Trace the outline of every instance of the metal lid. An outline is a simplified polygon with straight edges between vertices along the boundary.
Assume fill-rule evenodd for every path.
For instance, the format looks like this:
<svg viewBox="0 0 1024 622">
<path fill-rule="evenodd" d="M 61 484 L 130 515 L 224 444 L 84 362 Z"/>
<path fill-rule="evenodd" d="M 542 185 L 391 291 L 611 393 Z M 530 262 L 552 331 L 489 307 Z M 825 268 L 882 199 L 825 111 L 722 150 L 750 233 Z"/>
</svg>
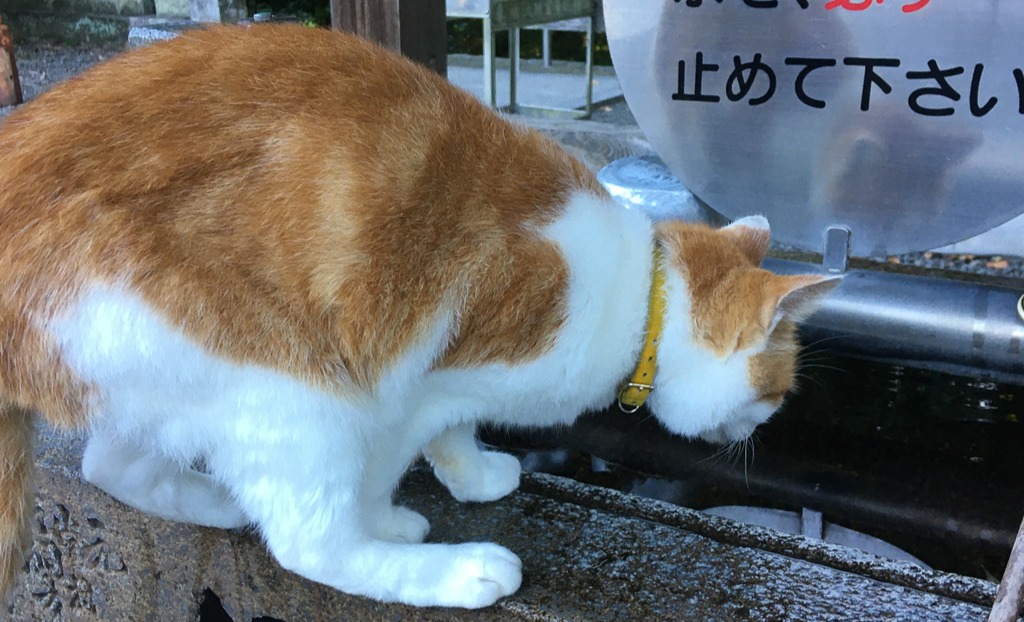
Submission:
<svg viewBox="0 0 1024 622">
<path fill-rule="evenodd" d="M 911 0 L 660 0 L 653 2 L 607 2 L 605 15 L 611 53 L 628 103 L 655 150 L 689 190 L 730 219 L 760 212 L 769 218 L 777 240 L 818 252 L 830 226 L 850 229 L 852 254 L 859 256 L 893 254 L 939 247 L 979 234 L 1024 212 L 1024 25 L 1024 2 L 992 0 L 961 2 Z"/>
<path fill-rule="evenodd" d="M 607 191 L 625 207 L 642 211 L 653 220 L 683 220 L 716 224 L 728 221 L 706 208 L 665 166 L 657 156 L 646 155 L 621 158 L 612 162 L 599 171 L 598 178 Z"/>
</svg>

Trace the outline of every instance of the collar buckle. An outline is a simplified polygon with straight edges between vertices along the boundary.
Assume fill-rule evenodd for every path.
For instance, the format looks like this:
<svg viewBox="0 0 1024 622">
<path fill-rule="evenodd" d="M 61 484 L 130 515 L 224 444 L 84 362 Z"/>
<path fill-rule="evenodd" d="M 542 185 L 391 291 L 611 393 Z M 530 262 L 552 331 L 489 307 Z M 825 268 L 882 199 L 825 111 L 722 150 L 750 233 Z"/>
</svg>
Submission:
<svg viewBox="0 0 1024 622">
<path fill-rule="evenodd" d="M 630 381 L 624 384 L 618 395 L 618 406 L 621 411 L 627 414 L 632 414 L 637 412 L 642 406 L 650 392 L 654 390 L 654 386 L 650 384 L 639 383 Z M 626 393 L 632 389 L 636 390 L 640 394 L 634 399 L 627 397 Z"/>
</svg>

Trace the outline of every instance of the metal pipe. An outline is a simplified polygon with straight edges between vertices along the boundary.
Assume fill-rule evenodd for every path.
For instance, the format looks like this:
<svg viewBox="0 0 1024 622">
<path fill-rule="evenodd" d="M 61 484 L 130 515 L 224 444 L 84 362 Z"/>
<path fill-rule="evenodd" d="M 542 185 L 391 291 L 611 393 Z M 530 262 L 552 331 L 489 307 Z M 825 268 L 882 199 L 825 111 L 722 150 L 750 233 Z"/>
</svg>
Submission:
<svg viewBox="0 0 1024 622">
<path fill-rule="evenodd" d="M 856 356 L 927 369 L 1024 385 L 1024 302 L 1019 291 L 1001 287 L 923 276 L 913 276 L 870 270 L 845 270 L 851 232 L 837 226 L 826 231 L 825 266 L 768 258 L 763 267 L 779 273 L 844 273 L 844 283 L 825 299 L 818 311 L 801 326 L 806 343 L 827 339 L 828 348 Z M 724 219 L 690 193 L 655 156 L 621 158 L 605 167 L 597 176 L 612 196 L 625 207 L 645 211 L 653 220 L 678 219 L 718 224 Z"/>
<path fill-rule="evenodd" d="M 1021 292 L 1001 287 L 929 277 L 913 276 L 865 270 L 846 271 L 842 285 L 826 298 L 816 313 L 803 323 L 802 329 L 807 343 L 828 338 L 829 349 L 840 350 L 853 355 L 922 368 L 1024 384 L 1024 321 L 1017 312 Z M 821 268 L 812 264 L 769 258 L 764 261 L 764 268 L 783 274 L 823 272 Z"/>
</svg>

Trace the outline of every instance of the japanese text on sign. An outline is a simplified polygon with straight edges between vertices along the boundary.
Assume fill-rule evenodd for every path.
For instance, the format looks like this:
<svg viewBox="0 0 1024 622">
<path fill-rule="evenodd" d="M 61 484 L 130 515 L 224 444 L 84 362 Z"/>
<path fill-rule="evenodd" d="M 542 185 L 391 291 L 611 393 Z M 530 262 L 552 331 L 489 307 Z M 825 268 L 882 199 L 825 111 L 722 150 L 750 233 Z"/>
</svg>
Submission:
<svg viewBox="0 0 1024 622">
<path fill-rule="evenodd" d="M 996 107 L 1000 98 L 993 96 L 985 97 L 982 83 L 986 67 L 980 63 L 969 69 L 963 66 L 941 67 L 935 59 L 929 60 L 926 68 L 900 72 L 901 61 L 896 58 L 848 57 L 842 59 L 826 58 L 786 57 L 783 65 L 801 67 L 792 84 L 797 100 L 809 107 L 823 110 L 827 105 L 827 101 L 816 97 L 806 89 L 807 78 L 815 71 L 840 71 L 840 63 L 850 71 L 859 70 L 862 74 L 861 111 L 869 111 L 875 89 L 888 96 L 893 90 L 891 79 L 904 78 L 917 86 L 908 96 L 908 106 L 915 113 L 925 116 L 952 116 L 958 111 L 951 104 L 963 99 L 963 85 L 958 89 L 950 79 L 969 73 L 970 83 L 966 89 L 970 114 L 976 117 L 984 117 Z M 732 68 L 723 69 L 720 63 L 707 62 L 703 53 L 698 51 L 692 64 L 682 59 L 678 63 L 678 79 L 672 99 L 678 101 L 713 103 L 721 101 L 721 88 L 714 92 L 708 92 L 707 74 L 725 74 L 724 93 L 730 102 L 747 101 L 750 106 L 764 105 L 775 96 L 779 85 L 776 69 L 764 61 L 762 53 L 755 53 L 749 60 L 737 55 L 732 57 Z M 1013 70 L 1018 92 L 1018 112 L 1024 116 L 1024 70 L 1018 68 Z"/>
<path fill-rule="evenodd" d="M 877 5 L 882 5 L 885 0 L 828 0 L 823 3 L 826 10 L 841 9 L 852 11 L 862 11 Z M 924 8 L 929 4 L 930 0 L 907 0 L 900 6 L 903 13 L 913 13 Z M 780 0 L 742 0 L 745 5 L 752 8 L 778 8 Z M 699 7 L 703 4 L 703 0 L 685 0 L 685 5 L 689 7 Z M 794 0 L 803 9 L 810 9 L 810 0 Z M 723 0 L 714 0 L 721 5 Z M 678 3 L 684 0 L 674 0 Z"/>
</svg>

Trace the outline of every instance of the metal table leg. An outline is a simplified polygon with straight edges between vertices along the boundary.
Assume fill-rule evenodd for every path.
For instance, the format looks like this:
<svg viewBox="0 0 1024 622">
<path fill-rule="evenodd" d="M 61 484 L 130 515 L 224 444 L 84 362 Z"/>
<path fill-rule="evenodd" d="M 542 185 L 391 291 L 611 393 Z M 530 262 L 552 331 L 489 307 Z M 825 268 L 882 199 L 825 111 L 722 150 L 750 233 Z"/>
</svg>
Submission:
<svg viewBox="0 0 1024 622">
<path fill-rule="evenodd" d="M 518 110 L 517 97 L 517 86 L 519 78 L 520 68 L 520 28 L 514 28 L 509 31 L 510 90 L 510 101 L 508 111 L 515 114 Z"/>
<path fill-rule="evenodd" d="M 595 24 L 596 18 L 594 13 L 592 12 L 589 18 L 586 34 L 587 41 L 586 48 L 586 82 L 585 105 L 583 118 L 590 118 L 593 106 L 593 85 L 594 63 L 595 31 Z"/>
<path fill-rule="evenodd" d="M 483 75 L 484 96 L 491 108 L 497 108 L 496 81 L 496 63 L 495 52 L 496 42 L 491 19 L 488 16 L 483 19 Z"/>
</svg>

